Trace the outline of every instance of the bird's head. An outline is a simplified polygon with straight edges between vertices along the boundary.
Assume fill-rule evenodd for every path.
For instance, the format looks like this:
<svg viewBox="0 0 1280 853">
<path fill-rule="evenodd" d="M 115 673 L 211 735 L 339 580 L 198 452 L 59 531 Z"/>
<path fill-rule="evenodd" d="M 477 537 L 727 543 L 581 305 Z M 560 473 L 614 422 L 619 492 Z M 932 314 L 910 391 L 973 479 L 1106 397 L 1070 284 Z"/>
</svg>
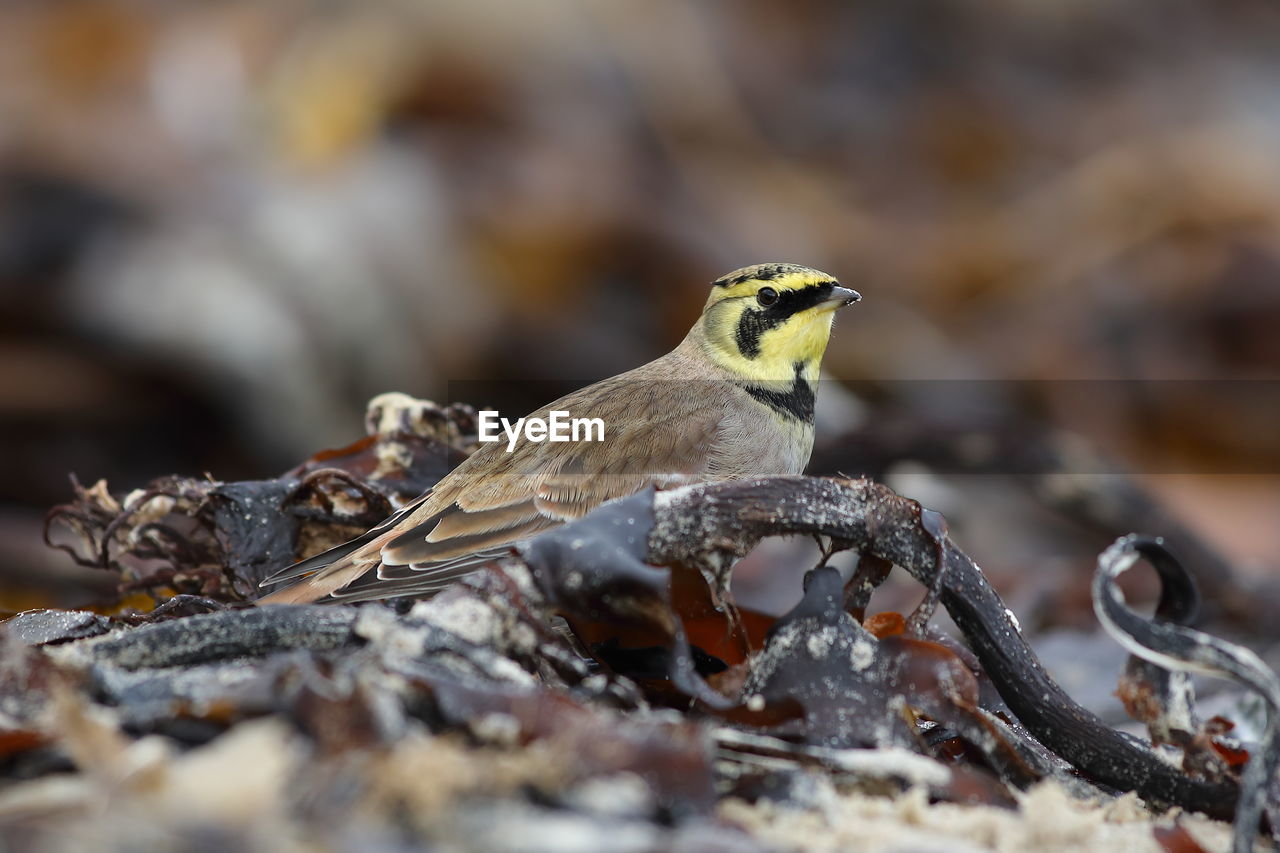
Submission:
<svg viewBox="0 0 1280 853">
<path fill-rule="evenodd" d="M 787 263 L 768 263 L 741 268 L 714 281 L 700 322 L 693 332 L 702 337 L 707 351 L 716 362 L 749 380 L 790 380 L 798 371 L 807 379 L 815 378 L 829 338 L 835 310 L 861 300 L 858 292 L 840 286 L 833 276 L 804 266 Z"/>
</svg>

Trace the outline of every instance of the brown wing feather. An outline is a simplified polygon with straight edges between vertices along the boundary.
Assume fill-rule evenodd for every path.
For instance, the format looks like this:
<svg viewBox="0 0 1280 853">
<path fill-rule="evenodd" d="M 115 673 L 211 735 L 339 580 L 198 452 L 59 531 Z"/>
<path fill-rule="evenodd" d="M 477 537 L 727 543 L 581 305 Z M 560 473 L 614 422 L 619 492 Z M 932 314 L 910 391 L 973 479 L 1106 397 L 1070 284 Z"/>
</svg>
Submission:
<svg viewBox="0 0 1280 853">
<path fill-rule="evenodd" d="M 544 418 L 551 409 L 566 410 L 575 416 L 601 417 L 605 423 L 604 442 L 545 443 L 520 442 L 510 454 L 503 443 L 486 444 L 433 488 L 430 495 L 386 532 L 316 572 L 300 584 L 262 599 L 262 603 L 315 600 L 331 593 L 335 599 L 360 600 L 425 591 L 455 575 L 463 557 L 501 552 L 502 547 L 583 515 L 603 502 L 635 493 L 649 484 L 701 478 L 719 435 L 724 406 L 703 399 L 695 404 L 698 395 L 669 378 L 654 362 L 646 374 L 635 371 L 580 390 L 530 415 Z M 412 568 L 413 576 L 398 568 L 386 579 L 368 571 L 377 565 Z"/>
<path fill-rule="evenodd" d="M 720 415 L 711 408 L 643 423 L 635 422 L 628 431 L 604 442 L 553 445 L 526 443 L 523 448 L 542 449 L 542 458 L 535 461 L 518 458 L 483 482 L 482 501 L 459 502 L 438 516 L 412 528 L 380 549 L 381 560 L 388 565 L 422 564 L 427 572 L 432 562 L 517 541 L 567 520 L 578 518 L 608 500 L 631 495 L 653 482 L 666 480 L 673 475 L 690 476 L 702 473 Z M 698 437 L 698 441 L 676 435 L 685 429 Z M 620 458 L 616 450 L 626 451 Z"/>
<path fill-rule="evenodd" d="M 538 517 L 539 509 L 532 500 L 526 500 L 509 506 L 473 512 L 465 511 L 455 505 L 452 510 L 441 515 L 440 520 L 426 533 L 426 541 L 430 543 L 440 542 L 448 539 L 494 532 L 516 527 Z"/>
<path fill-rule="evenodd" d="M 536 515 L 527 521 L 483 534 L 455 537 L 432 543 L 422 536 L 416 536 L 399 544 L 390 544 L 381 550 L 381 561 L 388 566 L 401 566 L 422 567 L 421 571 L 429 571 L 432 565 L 477 552 L 490 549 L 523 539 L 559 524 L 559 520 Z"/>
</svg>

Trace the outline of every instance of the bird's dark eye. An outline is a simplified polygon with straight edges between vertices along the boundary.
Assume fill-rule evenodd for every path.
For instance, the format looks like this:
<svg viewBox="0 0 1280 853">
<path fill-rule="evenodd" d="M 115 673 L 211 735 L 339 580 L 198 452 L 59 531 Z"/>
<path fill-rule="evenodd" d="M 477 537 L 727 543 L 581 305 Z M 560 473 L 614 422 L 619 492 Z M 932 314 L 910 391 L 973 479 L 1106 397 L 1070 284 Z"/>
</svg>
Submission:
<svg viewBox="0 0 1280 853">
<path fill-rule="evenodd" d="M 777 291 L 770 287 L 766 287 L 759 290 L 757 294 L 757 301 L 762 306 L 767 307 L 777 302 L 779 295 Z"/>
</svg>

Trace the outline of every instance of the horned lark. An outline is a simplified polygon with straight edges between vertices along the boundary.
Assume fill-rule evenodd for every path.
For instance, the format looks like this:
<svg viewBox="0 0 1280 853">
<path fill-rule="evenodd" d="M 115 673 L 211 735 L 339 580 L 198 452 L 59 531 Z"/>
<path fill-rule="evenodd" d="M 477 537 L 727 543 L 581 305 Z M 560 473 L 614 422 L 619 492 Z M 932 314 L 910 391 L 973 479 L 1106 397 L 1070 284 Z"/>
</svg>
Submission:
<svg viewBox="0 0 1280 853">
<path fill-rule="evenodd" d="M 264 585 L 300 579 L 299 583 L 266 596 L 259 603 L 362 600 L 430 594 L 505 552 L 515 542 L 584 515 L 607 500 L 628 496 L 648 486 L 801 473 L 810 458 L 814 435 L 815 385 L 836 309 L 862 298 L 825 273 L 794 264 L 774 263 L 745 267 L 716 280 L 699 320 L 675 350 L 645 365 L 571 393 L 529 415 L 530 422 L 558 411 L 576 418 L 597 418 L 605 424 L 602 441 L 535 441 L 487 443 L 432 488 L 365 535 L 294 565 L 265 580 Z"/>
</svg>

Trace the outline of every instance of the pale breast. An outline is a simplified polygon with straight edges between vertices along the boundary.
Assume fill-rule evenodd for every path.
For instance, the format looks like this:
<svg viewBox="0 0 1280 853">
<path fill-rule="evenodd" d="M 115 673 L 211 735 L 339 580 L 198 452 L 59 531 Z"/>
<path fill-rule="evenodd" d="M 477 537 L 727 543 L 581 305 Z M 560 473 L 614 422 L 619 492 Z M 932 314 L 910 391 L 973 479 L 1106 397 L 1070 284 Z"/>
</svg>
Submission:
<svg viewBox="0 0 1280 853">
<path fill-rule="evenodd" d="M 781 418 L 768 407 L 737 388 L 732 388 L 726 395 L 726 410 L 721 436 L 712 449 L 708 470 L 712 479 L 736 479 L 752 477 L 801 474 L 808 464 L 814 441 L 813 425 L 798 420 Z"/>
</svg>

